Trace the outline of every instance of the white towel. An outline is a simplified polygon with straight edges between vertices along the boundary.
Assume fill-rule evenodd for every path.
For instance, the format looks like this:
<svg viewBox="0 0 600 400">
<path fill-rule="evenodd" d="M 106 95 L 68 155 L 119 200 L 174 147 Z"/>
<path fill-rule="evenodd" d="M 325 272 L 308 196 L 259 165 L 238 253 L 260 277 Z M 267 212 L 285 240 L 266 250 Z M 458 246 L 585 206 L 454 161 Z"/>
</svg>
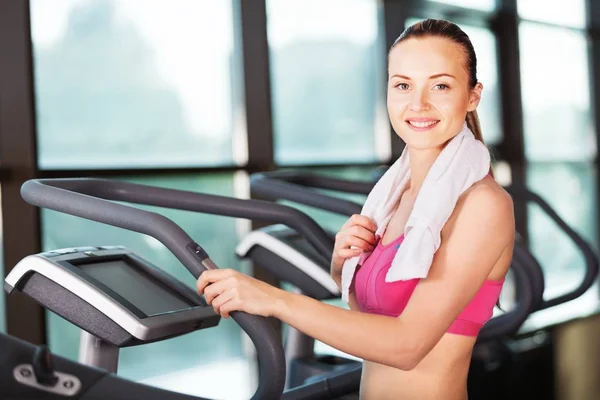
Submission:
<svg viewBox="0 0 600 400">
<path fill-rule="evenodd" d="M 476 139 L 465 122 L 460 132 L 443 148 L 430 169 L 420 189 L 404 230 L 404 238 L 386 276 L 386 282 L 391 282 L 426 277 L 432 262 L 434 254 L 440 246 L 440 232 L 452 213 L 460 195 L 476 182 L 482 179 L 488 174 L 490 167 L 490 153 L 486 146 L 480 141 Z M 393 215 L 410 177 L 410 165 L 408 152 L 406 147 L 401 156 L 386 172 L 375 185 L 364 203 L 361 214 L 371 218 L 377 226 L 376 235 L 382 236 L 390 219 Z M 344 263 L 342 271 L 342 299 L 348 303 L 349 288 L 358 264 L 362 264 L 371 252 L 364 252 L 358 256 L 347 259 Z"/>
</svg>

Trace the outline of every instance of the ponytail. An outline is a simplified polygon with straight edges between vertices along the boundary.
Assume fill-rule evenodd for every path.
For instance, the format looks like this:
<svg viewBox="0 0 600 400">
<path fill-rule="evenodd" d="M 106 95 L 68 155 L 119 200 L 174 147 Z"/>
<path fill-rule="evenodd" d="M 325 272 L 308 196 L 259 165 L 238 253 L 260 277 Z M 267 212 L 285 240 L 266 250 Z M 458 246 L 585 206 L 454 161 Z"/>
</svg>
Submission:
<svg viewBox="0 0 600 400">
<path fill-rule="evenodd" d="M 481 132 L 481 128 L 477 112 L 478 111 L 474 110 L 467 113 L 466 118 L 467 125 L 468 127 L 474 135 L 476 139 L 484 143 L 483 137 Z"/>
<path fill-rule="evenodd" d="M 476 110 L 472 110 L 474 111 L 467 112 L 466 119 L 467 126 L 471 131 L 476 139 L 480 141 L 485 145 L 485 143 L 482 135 L 481 128 L 477 112 Z M 491 164 L 490 167 L 490 174 L 494 179 L 494 175 Z"/>
</svg>

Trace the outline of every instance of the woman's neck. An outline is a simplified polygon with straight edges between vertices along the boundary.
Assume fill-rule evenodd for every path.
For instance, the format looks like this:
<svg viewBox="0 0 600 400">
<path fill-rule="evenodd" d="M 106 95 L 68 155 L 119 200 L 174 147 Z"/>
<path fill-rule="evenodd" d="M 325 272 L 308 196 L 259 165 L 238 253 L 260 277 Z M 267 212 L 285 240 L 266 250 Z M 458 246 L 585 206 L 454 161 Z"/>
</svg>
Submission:
<svg viewBox="0 0 600 400">
<path fill-rule="evenodd" d="M 422 185 L 428 173 L 442 149 L 440 148 L 432 148 L 420 150 L 421 149 L 413 149 L 409 148 L 410 164 L 410 180 L 407 192 L 412 196 L 416 196 Z"/>
</svg>

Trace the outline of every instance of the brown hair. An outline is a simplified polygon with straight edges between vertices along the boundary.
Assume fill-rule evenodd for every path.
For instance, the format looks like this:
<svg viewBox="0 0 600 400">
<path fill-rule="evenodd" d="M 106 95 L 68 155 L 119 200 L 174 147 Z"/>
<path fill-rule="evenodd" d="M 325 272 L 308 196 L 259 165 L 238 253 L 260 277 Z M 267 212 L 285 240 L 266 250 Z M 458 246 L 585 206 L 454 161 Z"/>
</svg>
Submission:
<svg viewBox="0 0 600 400">
<path fill-rule="evenodd" d="M 466 68 L 469 75 L 469 86 L 472 90 L 477 83 L 477 61 L 474 48 L 467 34 L 457 25 L 449 21 L 437 19 L 426 19 L 426 20 L 418 22 L 405 29 L 401 35 L 397 38 L 391 47 L 390 51 L 398 44 L 408 39 L 413 38 L 438 37 L 447 38 L 463 48 L 466 60 Z M 466 119 L 467 126 L 473 133 L 475 138 L 485 144 L 482 134 L 479 119 L 476 110 L 467 112 Z M 490 166 L 490 174 L 493 176 L 492 168 Z"/>
</svg>

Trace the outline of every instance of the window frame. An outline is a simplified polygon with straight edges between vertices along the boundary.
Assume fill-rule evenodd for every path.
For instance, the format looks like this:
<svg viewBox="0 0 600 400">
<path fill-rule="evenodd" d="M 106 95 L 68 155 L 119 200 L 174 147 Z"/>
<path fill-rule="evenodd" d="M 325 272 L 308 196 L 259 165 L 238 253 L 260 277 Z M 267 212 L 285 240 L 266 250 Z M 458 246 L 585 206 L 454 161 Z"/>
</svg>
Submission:
<svg viewBox="0 0 600 400">
<path fill-rule="evenodd" d="M 102 170 L 85 169 L 51 170 L 40 171 L 37 166 L 35 101 L 34 97 L 29 0 L 0 2 L 0 24 L 6 34 L 0 37 L 0 54 L 6 62 L 0 63 L 0 82 L 3 89 L 0 99 L 0 179 L 2 195 L 4 262 L 4 275 L 23 257 L 41 251 L 39 210 L 25 204 L 20 197 L 20 185 L 28 179 L 43 178 L 136 175 L 141 176 L 186 173 L 234 172 L 241 170 L 248 174 L 278 169 L 274 160 L 269 51 L 266 28 L 266 0 L 251 2 L 232 0 L 235 19 L 241 23 L 234 24 L 241 51 L 235 51 L 241 58 L 237 64 L 242 69 L 245 121 L 247 129 L 247 161 L 241 165 L 210 167 Z M 383 9 L 382 21 L 386 47 L 389 48 L 402 31 L 407 17 L 422 15 L 452 19 L 469 25 L 489 28 L 497 39 L 498 68 L 504 140 L 496 146 L 497 155 L 511 166 L 513 184 L 525 184 L 527 163 L 524 151 L 523 112 L 521 93 L 518 30 L 517 0 L 498 0 L 496 9 L 489 12 L 432 2 L 412 2 L 397 0 L 373 0 L 381 2 Z M 35 343 L 45 343 L 46 328 L 43 309 L 31 300 L 6 297 L 7 332 Z M 600 3 L 593 0 L 587 0 L 587 19 L 586 34 L 590 39 L 589 67 L 591 83 L 592 108 L 596 125 L 596 143 L 600 142 Z M 402 152 L 404 145 L 391 133 L 389 143 L 391 156 L 383 163 L 390 165 Z M 527 213 L 525 205 L 515 208 L 516 218 L 524 223 L 516 227 L 527 241 Z M 381 164 L 369 162 L 365 163 L 314 165 L 298 165 L 298 167 L 345 167 Z M 272 283 L 277 283 L 271 276 L 259 271 L 253 271 L 258 277 Z M 600 193 L 600 173 L 595 183 Z M 251 227 L 258 228 L 262 224 L 254 222 Z M 598 167 L 597 156 L 592 162 Z"/>
</svg>

